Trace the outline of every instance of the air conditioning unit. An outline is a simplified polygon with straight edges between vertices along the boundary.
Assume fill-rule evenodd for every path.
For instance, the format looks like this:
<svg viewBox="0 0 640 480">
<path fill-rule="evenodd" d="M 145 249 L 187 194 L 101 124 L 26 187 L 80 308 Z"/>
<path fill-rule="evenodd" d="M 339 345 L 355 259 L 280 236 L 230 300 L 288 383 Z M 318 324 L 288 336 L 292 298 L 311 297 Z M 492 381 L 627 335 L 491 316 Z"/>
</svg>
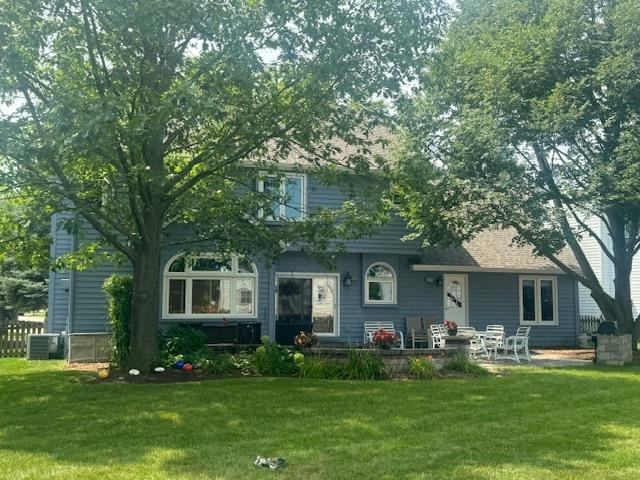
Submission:
<svg viewBox="0 0 640 480">
<path fill-rule="evenodd" d="M 28 360 L 48 360 L 50 357 L 50 353 L 55 353 L 58 348 L 59 334 L 30 334 L 27 338 L 27 351 L 26 355 Z"/>
</svg>

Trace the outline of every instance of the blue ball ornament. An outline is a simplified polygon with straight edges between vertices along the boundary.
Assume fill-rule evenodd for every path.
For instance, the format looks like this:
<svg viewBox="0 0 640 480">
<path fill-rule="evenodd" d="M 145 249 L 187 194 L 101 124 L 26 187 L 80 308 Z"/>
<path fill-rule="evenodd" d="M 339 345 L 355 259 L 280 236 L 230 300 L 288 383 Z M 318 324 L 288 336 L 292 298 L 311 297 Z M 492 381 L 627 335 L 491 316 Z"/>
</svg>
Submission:
<svg viewBox="0 0 640 480">
<path fill-rule="evenodd" d="M 182 369 L 185 364 L 184 360 L 179 360 L 175 362 L 174 367 L 174 368 L 178 370 L 182 370 Z"/>
</svg>

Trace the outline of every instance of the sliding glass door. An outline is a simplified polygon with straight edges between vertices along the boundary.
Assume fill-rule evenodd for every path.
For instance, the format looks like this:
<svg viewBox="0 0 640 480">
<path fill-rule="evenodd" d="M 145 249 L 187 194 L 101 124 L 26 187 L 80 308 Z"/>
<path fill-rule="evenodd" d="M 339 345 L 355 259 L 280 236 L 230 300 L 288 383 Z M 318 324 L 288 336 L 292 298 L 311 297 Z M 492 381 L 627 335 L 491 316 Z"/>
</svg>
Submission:
<svg viewBox="0 0 640 480">
<path fill-rule="evenodd" d="M 319 335 L 338 335 L 338 275 L 306 275 L 300 274 L 293 276 L 277 275 L 276 328 L 276 339 L 279 343 L 290 344 L 299 331 L 311 331 Z"/>
</svg>

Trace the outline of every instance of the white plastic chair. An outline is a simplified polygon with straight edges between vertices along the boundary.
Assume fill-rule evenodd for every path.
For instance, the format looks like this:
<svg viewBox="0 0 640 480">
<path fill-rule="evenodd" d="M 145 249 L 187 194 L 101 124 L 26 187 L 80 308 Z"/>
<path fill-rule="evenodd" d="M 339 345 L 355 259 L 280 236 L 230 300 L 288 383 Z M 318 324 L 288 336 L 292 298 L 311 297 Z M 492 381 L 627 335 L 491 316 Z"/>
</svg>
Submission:
<svg viewBox="0 0 640 480">
<path fill-rule="evenodd" d="M 531 327 L 519 327 L 517 330 L 516 335 L 507 337 L 501 347 L 503 354 L 498 358 L 514 359 L 518 364 L 522 355 L 529 362 L 531 362 L 531 358 L 529 350 L 529 336 Z"/>
<path fill-rule="evenodd" d="M 431 335 L 433 344 L 433 348 L 444 348 L 445 343 L 444 342 L 443 335 L 440 328 L 439 324 L 431 324 L 430 327 Z"/>
</svg>

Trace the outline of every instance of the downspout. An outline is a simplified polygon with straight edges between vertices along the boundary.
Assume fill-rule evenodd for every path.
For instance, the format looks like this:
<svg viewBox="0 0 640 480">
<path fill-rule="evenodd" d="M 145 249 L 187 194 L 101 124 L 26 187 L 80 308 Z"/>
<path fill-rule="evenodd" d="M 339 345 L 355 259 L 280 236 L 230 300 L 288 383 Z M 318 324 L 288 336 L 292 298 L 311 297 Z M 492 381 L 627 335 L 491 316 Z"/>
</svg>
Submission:
<svg viewBox="0 0 640 480">
<path fill-rule="evenodd" d="M 75 285 L 75 273 L 76 273 L 74 269 L 70 269 L 69 280 L 68 308 L 67 331 L 67 335 L 73 333 L 74 305 L 75 301 L 74 297 Z M 77 246 L 75 233 L 72 233 L 72 244 L 71 251 L 75 253 Z"/>
<path fill-rule="evenodd" d="M 575 332 L 575 346 L 580 347 L 580 320 L 581 316 L 580 315 L 579 282 L 572 279 L 574 284 L 574 294 L 575 316 L 575 326 L 574 324 Z"/>
</svg>

